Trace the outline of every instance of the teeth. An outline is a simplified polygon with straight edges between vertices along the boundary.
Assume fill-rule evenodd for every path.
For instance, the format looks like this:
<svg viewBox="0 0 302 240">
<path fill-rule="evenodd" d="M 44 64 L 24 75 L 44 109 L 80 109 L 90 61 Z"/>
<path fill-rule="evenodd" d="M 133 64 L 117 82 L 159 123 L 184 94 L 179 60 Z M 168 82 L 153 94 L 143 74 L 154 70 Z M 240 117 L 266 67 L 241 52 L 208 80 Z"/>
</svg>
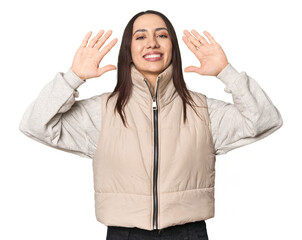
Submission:
<svg viewBox="0 0 302 240">
<path fill-rule="evenodd" d="M 160 54 L 153 54 L 145 56 L 145 58 L 153 58 L 160 57 Z"/>
</svg>

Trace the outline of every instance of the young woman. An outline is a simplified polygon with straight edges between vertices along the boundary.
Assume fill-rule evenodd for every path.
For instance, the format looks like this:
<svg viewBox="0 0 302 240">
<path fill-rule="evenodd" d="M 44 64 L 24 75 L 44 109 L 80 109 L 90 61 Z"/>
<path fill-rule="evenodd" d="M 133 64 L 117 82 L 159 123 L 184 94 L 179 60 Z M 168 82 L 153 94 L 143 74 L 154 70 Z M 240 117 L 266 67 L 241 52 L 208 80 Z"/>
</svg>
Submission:
<svg viewBox="0 0 302 240">
<path fill-rule="evenodd" d="M 232 94 L 234 104 L 224 102 L 220 100 L 208 98 L 204 94 L 188 90 L 183 77 L 180 52 L 176 35 L 173 27 L 169 20 L 161 13 L 149 10 L 135 15 L 129 22 L 124 31 L 118 58 L 117 83 L 113 92 L 108 92 L 79 101 L 74 100 L 79 96 L 77 88 L 91 78 L 99 77 L 108 71 L 117 69 L 113 64 L 99 68 L 100 62 L 116 43 L 116 38 L 104 47 L 103 46 L 112 33 L 101 31 L 89 41 L 92 33 L 88 33 L 75 54 L 71 68 L 65 73 L 59 72 L 52 81 L 45 86 L 38 97 L 27 109 L 20 124 L 20 130 L 29 137 L 49 146 L 85 157 L 93 159 L 94 186 L 95 192 L 95 208 L 97 220 L 108 226 L 107 239 L 162 239 L 208 239 L 205 220 L 214 217 L 215 156 L 259 140 L 272 133 L 282 126 L 283 121 L 279 112 L 257 82 L 244 72 L 237 72 L 229 62 L 222 48 L 208 32 L 204 31 L 208 41 L 196 31 L 184 31 L 183 41 L 200 62 L 200 67 L 188 66 L 184 71 L 218 77 L 226 86 L 225 91 Z"/>
</svg>

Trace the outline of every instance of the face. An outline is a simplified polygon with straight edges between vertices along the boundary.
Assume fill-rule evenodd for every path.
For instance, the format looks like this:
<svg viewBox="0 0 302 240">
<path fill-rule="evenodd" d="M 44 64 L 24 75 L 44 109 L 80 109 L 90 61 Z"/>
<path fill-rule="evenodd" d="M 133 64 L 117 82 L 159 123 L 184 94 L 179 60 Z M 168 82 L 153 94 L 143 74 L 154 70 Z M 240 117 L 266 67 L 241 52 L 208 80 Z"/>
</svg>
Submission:
<svg viewBox="0 0 302 240">
<path fill-rule="evenodd" d="M 153 14 L 144 14 L 136 19 L 133 25 L 133 33 L 131 47 L 131 52 L 132 60 L 137 69 L 146 77 L 156 76 L 162 72 L 170 64 L 172 57 L 172 43 L 165 23 L 160 16 Z"/>
</svg>

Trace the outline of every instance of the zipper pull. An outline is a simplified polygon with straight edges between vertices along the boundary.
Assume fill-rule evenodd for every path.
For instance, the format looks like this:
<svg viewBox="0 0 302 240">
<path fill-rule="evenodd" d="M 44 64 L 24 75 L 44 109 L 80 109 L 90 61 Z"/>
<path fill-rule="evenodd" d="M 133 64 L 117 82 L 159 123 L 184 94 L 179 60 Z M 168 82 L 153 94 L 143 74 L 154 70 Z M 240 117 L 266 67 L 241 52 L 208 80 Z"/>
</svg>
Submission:
<svg viewBox="0 0 302 240">
<path fill-rule="evenodd" d="M 153 97 L 153 101 L 152 106 L 153 106 L 153 110 L 157 110 L 157 100 L 156 102 L 157 94 L 157 90 L 159 83 L 158 82 L 160 78 L 161 77 L 158 77 L 156 87 L 155 93 Z"/>
<path fill-rule="evenodd" d="M 157 103 L 155 98 L 153 98 L 153 100 L 152 104 L 153 110 L 157 110 Z"/>
</svg>

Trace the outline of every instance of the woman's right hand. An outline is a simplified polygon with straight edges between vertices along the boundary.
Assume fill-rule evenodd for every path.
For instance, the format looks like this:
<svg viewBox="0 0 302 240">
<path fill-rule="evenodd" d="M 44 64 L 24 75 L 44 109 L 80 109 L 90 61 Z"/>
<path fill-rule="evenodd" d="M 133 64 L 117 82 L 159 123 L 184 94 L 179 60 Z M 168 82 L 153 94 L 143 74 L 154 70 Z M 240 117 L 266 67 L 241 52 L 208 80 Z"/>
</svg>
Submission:
<svg viewBox="0 0 302 240">
<path fill-rule="evenodd" d="M 102 37 L 104 30 L 101 30 L 95 37 L 91 39 L 91 40 L 87 47 L 88 40 L 91 36 L 92 32 L 87 33 L 83 40 L 82 44 L 78 49 L 74 57 L 71 69 L 78 77 L 85 81 L 86 79 L 98 77 L 108 71 L 117 69 L 115 65 L 107 65 L 99 69 L 99 65 L 104 56 L 107 54 L 116 43 L 118 39 L 116 37 L 100 51 L 99 50 L 104 44 L 107 39 L 109 38 L 112 33 L 111 29 Z"/>
</svg>

